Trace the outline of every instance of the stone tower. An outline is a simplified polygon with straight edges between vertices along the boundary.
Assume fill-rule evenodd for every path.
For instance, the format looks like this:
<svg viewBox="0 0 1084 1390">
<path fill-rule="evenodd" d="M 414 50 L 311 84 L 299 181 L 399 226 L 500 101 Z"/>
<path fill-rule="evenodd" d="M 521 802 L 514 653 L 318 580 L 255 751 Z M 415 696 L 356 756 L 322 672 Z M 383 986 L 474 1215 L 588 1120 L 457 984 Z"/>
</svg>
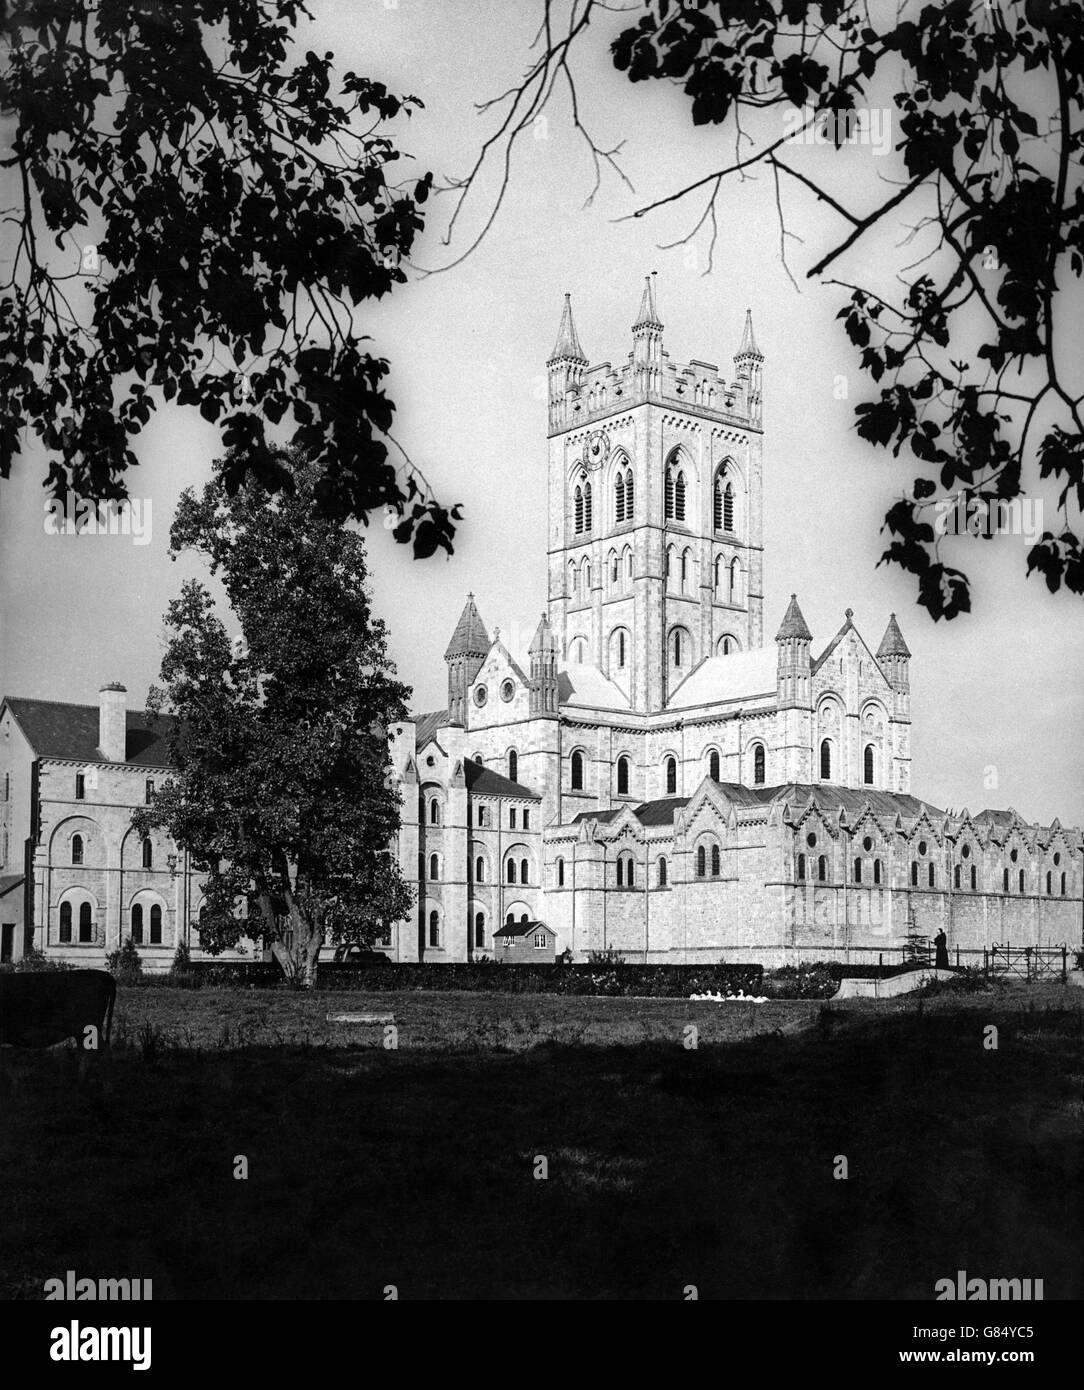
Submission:
<svg viewBox="0 0 1084 1390">
<path fill-rule="evenodd" d="M 647 277 L 631 332 L 632 348 L 623 362 L 589 365 L 579 341 L 566 294 L 557 341 L 549 361 L 549 618 L 560 658 L 597 666 L 640 713 L 661 712 L 671 694 L 703 660 L 763 645 L 761 363 L 748 310 L 732 383 L 721 378 L 717 365 L 697 360 L 678 364 L 666 353 L 653 276 Z"/>
<path fill-rule="evenodd" d="M 877 660 L 893 691 L 894 699 L 893 718 L 910 720 L 909 698 L 910 693 L 909 678 L 909 663 L 911 654 L 896 620 L 896 615 L 892 613 L 876 654 Z"/>
<path fill-rule="evenodd" d="M 448 722 L 467 726 L 467 694 L 491 646 L 488 635 L 474 601 L 474 596 L 471 592 L 444 655 L 448 668 Z"/>
</svg>

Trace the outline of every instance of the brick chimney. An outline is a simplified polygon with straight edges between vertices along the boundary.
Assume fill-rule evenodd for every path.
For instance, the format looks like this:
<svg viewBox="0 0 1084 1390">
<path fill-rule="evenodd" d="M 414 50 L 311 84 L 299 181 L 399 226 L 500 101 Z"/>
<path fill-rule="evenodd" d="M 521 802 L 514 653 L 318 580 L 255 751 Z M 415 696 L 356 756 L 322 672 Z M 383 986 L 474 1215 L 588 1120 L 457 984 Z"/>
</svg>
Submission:
<svg viewBox="0 0 1084 1390">
<path fill-rule="evenodd" d="M 124 762 L 126 758 L 126 688 L 117 681 L 100 688 L 99 697 L 99 740 L 98 751 L 105 760 L 112 762 Z"/>
</svg>

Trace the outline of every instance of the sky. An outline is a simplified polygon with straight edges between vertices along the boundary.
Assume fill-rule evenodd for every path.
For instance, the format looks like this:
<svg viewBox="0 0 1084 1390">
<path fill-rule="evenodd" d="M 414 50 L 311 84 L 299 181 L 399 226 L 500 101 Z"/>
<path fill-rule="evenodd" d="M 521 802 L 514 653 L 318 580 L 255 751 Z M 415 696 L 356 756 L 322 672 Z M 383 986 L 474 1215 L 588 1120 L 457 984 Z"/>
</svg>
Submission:
<svg viewBox="0 0 1084 1390">
<path fill-rule="evenodd" d="M 358 320 L 390 364 L 396 437 L 444 501 L 464 506 L 454 554 L 417 563 L 375 519 L 367 533 L 375 609 L 389 624 L 391 653 L 419 712 L 444 706 L 447 680 L 442 653 L 470 590 L 488 627 L 523 654 L 545 603 L 546 414 L 544 365 L 556 336 L 563 295 L 570 292 L 581 343 L 592 362 L 626 355 L 645 274 L 655 270 L 665 346 L 674 359 L 714 361 L 729 378 L 746 308 L 751 308 L 764 366 L 765 633 L 769 642 L 794 591 L 820 651 L 841 626 L 846 608 L 873 649 L 894 611 L 912 652 L 913 792 L 943 809 L 1015 806 L 1028 819 L 1084 823 L 1084 605 L 1024 577 L 1027 542 L 1018 535 L 962 544 L 957 553 L 973 584 L 973 613 L 936 625 L 917 604 L 913 578 L 877 562 L 886 543 L 881 518 L 917 470 L 856 438 L 853 405 L 874 394 L 836 317 L 847 292 L 806 278 L 805 271 L 846 233 L 837 217 L 793 184 L 782 189 L 790 276 L 782 263 L 775 188 L 764 172 L 726 185 L 710 274 L 705 237 L 664 250 L 695 224 L 702 205 L 686 203 L 637 219 L 629 214 L 733 157 L 733 132 L 693 129 L 680 91 L 660 83 L 631 85 L 608 59 L 606 26 L 592 25 L 573 63 L 582 117 L 602 146 L 623 142 L 619 161 L 634 190 L 608 171 L 589 207 L 594 171 L 563 96 L 517 144 L 505 201 L 478 249 L 454 266 L 493 200 L 485 183 L 449 247 L 441 244 L 447 194 L 416 248 L 412 280 L 378 305 L 362 306 Z M 150 540 L 45 534 L 42 453 L 28 447 L 11 479 L 0 483 L 0 688 L 5 694 L 93 702 L 102 683 L 121 679 L 137 707 L 159 675 L 164 608 L 199 563 L 167 556 L 169 525 L 180 492 L 205 481 L 221 448 L 217 430 L 192 412 L 165 407 L 140 437 L 134 496 L 150 506 Z M 505 89 L 523 73 L 541 6 L 536 0 L 310 0 L 314 21 L 300 33 L 298 50 L 333 51 L 340 71 L 352 69 L 422 98 L 426 108 L 396 126 L 397 143 L 440 180 L 466 175 L 495 119 L 475 106 Z M 828 169 L 854 207 L 872 207 L 899 171 L 893 155 L 857 145 L 838 153 L 803 145 L 791 161 L 812 177 Z M 840 279 L 891 284 L 908 228 L 898 221 L 840 265 Z"/>
</svg>

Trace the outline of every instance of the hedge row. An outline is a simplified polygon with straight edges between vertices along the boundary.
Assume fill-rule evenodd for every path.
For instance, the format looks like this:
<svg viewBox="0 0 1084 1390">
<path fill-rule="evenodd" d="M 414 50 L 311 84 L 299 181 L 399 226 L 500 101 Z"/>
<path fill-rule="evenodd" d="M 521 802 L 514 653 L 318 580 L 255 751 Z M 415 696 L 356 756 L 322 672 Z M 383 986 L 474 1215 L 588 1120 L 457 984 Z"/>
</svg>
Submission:
<svg viewBox="0 0 1084 1390">
<path fill-rule="evenodd" d="M 381 967 L 358 967 L 348 963 L 320 965 L 316 986 L 323 989 L 380 991 L 385 990 L 458 990 L 483 992 L 652 997 L 686 997 L 694 993 L 750 994 L 759 992 L 764 968 L 758 964 L 674 965 L 598 965 L 594 964 L 552 965 L 452 963 L 436 965 L 403 962 Z"/>
</svg>

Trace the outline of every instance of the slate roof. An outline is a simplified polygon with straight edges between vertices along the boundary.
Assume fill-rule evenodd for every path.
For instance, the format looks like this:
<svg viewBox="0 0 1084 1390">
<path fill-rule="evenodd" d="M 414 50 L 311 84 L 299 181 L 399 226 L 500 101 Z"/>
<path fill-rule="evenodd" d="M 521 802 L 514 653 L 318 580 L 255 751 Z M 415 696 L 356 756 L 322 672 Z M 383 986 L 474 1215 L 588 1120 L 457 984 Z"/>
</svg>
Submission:
<svg viewBox="0 0 1084 1390">
<path fill-rule="evenodd" d="M 439 710 L 434 712 L 409 716 L 416 725 L 416 748 L 419 752 L 423 747 L 436 733 L 438 729 L 448 724 L 448 710 Z"/>
<path fill-rule="evenodd" d="M 1010 825 L 1016 817 L 1016 813 L 1010 809 L 984 809 L 973 817 L 974 822 L 990 822 L 1002 826 Z"/>
<path fill-rule="evenodd" d="M 880 658 L 891 655 L 897 655 L 909 658 L 912 655 L 907 645 L 897 622 L 896 615 L 892 613 L 876 654 Z"/>
<path fill-rule="evenodd" d="M 794 809 L 803 810 L 814 793 L 819 804 L 826 812 L 835 812 L 841 804 L 849 817 L 856 817 L 868 805 L 876 815 L 899 815 L 914 820 L 924 809 L 929 815 L 941 817 L 944 813 L 931 805 L 907 794 L 887 792 L 870 787 L 852 789 L 829 783 L 807 784 L 790 783 L 772 787 L 753 787 L 727 782 L 714 783 L 728 800 L 738 805 L 753 806 L 784 802 Z M 671 825 L 677 810 L 688 804 L 690 798 L 672 797 L 643 803 L 633 808 L 633 813 L 644 826 Z M 620 815 L 622 807 L 605 810 L 580 812 L 572 819 L 573 825 L 590 819 L 607 824 Z"/>
<path fill-rule="evenodd" d="M 477 763 L 471 758 L 464 763 L 464 773 L 467 789 L 476 795 L 491 795 L 541 801 L 541 796 L 529 788 Z"/>
<path fill-rule="evenodd" d="M 811 641 L 812 635 L 807 625 L 796 598 L 796 594 L 792 593 L 788 607 L 776 636 L 776 641 L 792 638 L 796 638 Z"/>
<path fill-rule="evenodd" d="M 525 936 L 539 929 L 543 929 L 556 937 L 555 930 L 542 921 L 531 921 L 510 924 L 502 927 L 492 934 L 496 937 L 520 937 Z"/>
<path fill-rule="evenodd" d="M 37 756 L 90 763 L 104 761 L 99 751 L 99 705 L 86 705 L 8 697 L 5 701 Z M 153 767 L 170 767 L 167 738 L 173 722 L 172 716 L 162 716 L 155 720 L 145 711 L 127 710 L 127 729 L 126 764 Z"/>
</svg>

